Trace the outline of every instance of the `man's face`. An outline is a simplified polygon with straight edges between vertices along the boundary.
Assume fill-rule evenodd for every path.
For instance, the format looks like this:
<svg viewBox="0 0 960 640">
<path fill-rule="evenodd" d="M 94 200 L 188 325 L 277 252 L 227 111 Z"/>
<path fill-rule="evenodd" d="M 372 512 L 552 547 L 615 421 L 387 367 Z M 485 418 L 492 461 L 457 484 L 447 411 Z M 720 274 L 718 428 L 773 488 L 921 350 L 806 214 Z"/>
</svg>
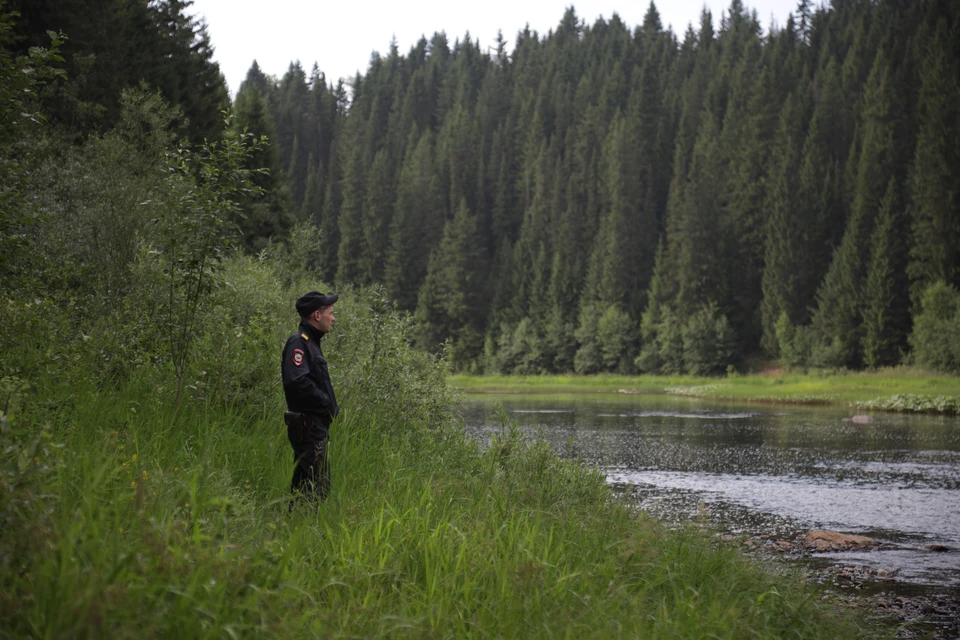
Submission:
<svg viewBox="0 0 960 640">
<path fill-rule="evenodd" d="M 326 333 L 330 331 L 335 323 L 335 319 L 333 309 L 333 305 L 319 309 L 313 315 L 318 326 L 317 327 L 321 332 Z"/>
</svg>

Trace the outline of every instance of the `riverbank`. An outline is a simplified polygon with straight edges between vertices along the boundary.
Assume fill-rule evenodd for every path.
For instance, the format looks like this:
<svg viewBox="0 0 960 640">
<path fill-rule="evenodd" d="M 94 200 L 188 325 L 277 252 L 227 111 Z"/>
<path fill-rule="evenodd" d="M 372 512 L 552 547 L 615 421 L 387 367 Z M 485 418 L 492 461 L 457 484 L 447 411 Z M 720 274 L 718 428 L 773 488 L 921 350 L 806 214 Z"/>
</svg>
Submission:
<svg viewBox="0 0 960 640">
<path fill-rule="evenodd" d="M 50 336 L 24 332 L 8 342 L 0 390 L 0 628 L 11 637 L 450 637 L 855 638 L 883 631 L 833 604 L 797 574 L 779 575 L 698 530 L 670 530 L 615 498 L 600 471 L 557 457 L 546 444 L 528 443 L 505 419 L 488 447 L 466 437 L 453 410 L 441 363 L 408 347 L 409 319 L 384 312 L 374 294 L 351 290 L 338 302 L 336 330 L 323 341 L 343 412 L 331 428 L 332 495 L 323 505 L 288 507 L 292 457 L 282 424 L 283 396 L 276 382 L 276 353 L 290 327 L 289 293 L 246 257 L 230 275 L 238 313 L 212 308 L 195 356 L 197 374 L 179 397 L 172 370 L 128 346 L 114 376 L 105 367 L 98 339 L 56 342 L 60 358 L 37 357 Z M 39 327 L 46 311 L 36 305 L 7 306 Z M 220 339 L 224 316 L 249 324 L 229 328 L 230 339 Z"/>
<path fill-rule="evenodd" d="M 612 499 L 601 473 L 559 459 L 545 446 L 527 444 L 508 428 L 484 450 L 444 425 L 391 422 L 387 405 L 358 406 L 357 396 L 348 395 L 332 442 L 333 496 L 319 507 L 301 506 L 288 513 L 289 450 L 275 420 L 224 410 L 172 412 L 141 387 L 105 393 L 77 388 L 69 425 L 47 427 L 32 450 L 28 434 L 16 429 L 5 437 L 21 444 L 22 474 L 5 476 L 1 545 L 3 597 L 0 622 L 7 633 L 21 637 L 101 636 L 410 637 L 862 637 L 868 627 L 839 612 L 796 576 L 777 576 L 697 531 L 670 531 Z"/>
<path fill-rule="evenodd" d="M 719 378 L 702 378 L 687 376 L 622 376 L 608 375 L 586 376 L 483 376 L 453 375 L 447 379 L 452 388 L 468 393 L 610 393 L 675 395 L 747 402 L 826 405 L 844 405 L 855 409 L 931 413 L 954 415 L 960 414 L 960 378 L 905 368 L 898 368 L 872 372 L 845 372 L 783 373 L 736 375 Z"/>
<path fill-rule="evenodd" d="M 528 438 L 545 440 L 559 453 L 604 470 L 614 491 L 627 503 L 654 516 L 669 527 L 697 525 L 763 560 L 784 562 L 786 567 L 806 571 L 811 580 L 828 587 L 823 595 L 832 601 L 850 604 L 897 627 L 897 638 L 957 638 L 960 631 L 950 620 L 960 610 L 956 580 L 960 531 L 942 514 L 955 512 L 959 426 L 957 418 L 874 414 L 868 427 L 850 418 L 850 409 L 840 407 L 755 405 L 660 395 L 633 395 L 614 393 L 526 393 L 508 394 L 470 394 L 463 397 L 463 413 L 468 432 L 482 442 L 498 430 L 496 421 L 488 417 L 497 401 L 518 422 Z M 874 537 L 880 544 L 864 549 L 822 549 L 804 540 L 812 530 L 821 529 Z"/>
</svg>

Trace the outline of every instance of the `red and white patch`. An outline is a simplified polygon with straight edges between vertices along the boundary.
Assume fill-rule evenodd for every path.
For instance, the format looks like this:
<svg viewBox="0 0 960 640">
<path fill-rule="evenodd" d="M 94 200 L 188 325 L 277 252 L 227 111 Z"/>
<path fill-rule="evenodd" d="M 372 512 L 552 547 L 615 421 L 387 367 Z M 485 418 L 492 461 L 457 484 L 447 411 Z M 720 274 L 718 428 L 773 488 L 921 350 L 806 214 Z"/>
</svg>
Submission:
<svg viewBox="0 0 960 640">
<path fill-rule="evenodd" d="M 295 366 L 302 366 L 304 359 L 304 352 L 300 349 L 294 349 L 292 357 L 292 360 Z"/>
</svg>

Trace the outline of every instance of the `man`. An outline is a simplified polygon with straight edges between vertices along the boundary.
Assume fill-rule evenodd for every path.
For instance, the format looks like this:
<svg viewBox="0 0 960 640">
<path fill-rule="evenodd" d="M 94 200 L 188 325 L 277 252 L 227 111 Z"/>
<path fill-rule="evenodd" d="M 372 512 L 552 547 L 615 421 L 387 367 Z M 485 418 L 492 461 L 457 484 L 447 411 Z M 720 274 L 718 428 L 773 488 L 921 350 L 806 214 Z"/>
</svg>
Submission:
<svg viewBox="0 0 960 640">
<path fill-rule="evenodd" d="M 288 411 L 285 415 L 289 440 L 294 451 L 295 465 L 291 485 L 292 493 L 311 500 L 325 499 L 330 489 L 330 476 L 327 449 L 331 422 L 338 415 L 338 408 L 326 361 L 320 347 L 320 341 L 334 326 L 333 304 L 338 300 L 339 295 L 327 295 L 314 291 L 301 296 L 294 305 L 301 318 L 298 331 L 287 340 L 282 355 L 282 379 Z"/>
</svg>

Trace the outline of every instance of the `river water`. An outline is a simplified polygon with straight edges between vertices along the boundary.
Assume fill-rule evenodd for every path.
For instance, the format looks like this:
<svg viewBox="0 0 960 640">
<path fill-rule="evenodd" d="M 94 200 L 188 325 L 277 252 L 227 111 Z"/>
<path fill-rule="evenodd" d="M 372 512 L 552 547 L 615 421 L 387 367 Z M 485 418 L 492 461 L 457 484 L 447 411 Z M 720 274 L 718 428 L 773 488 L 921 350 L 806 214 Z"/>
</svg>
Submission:
<svg viewBox="0 0 960 640">
<path fill-rule="evenodd" d="M 873 551 L 804 555 L 808 562 L 856 564 L 893 575 L 900 587 L 960 594 L 960 419 L 934 416 L 873 413 L 868 424 L 849 421 L 855 412 L 848 408 L 729 403 L 662 396 L 613 394 L 483 395 L 466 395 L 463 414 L 468 434 L 485 442 L 502 428 L 494 412 L 498 400 L 527 437 L 545 439 L 561 456 L 576 457 L 604 472 L 610 484 L 645 510 L 670 523 L 704 522 L 725 534 L 795 540 L 811 529 L 827 529 L 875 537 L 885 544 Z M 931 545 L 946 547 L 948 551 L 931 552 Z"/>
</svg>

